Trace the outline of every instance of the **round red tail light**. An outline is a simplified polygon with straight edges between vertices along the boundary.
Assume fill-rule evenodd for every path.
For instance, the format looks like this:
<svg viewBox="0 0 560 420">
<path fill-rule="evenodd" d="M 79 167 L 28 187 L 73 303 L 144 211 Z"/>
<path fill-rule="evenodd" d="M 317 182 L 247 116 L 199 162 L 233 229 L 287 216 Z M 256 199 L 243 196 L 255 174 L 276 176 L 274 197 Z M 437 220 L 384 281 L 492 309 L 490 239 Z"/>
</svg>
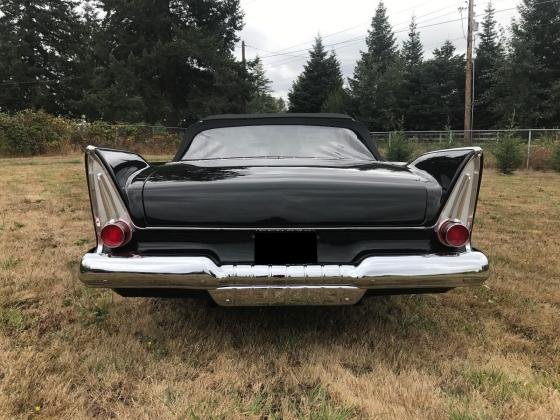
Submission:
<svg viewBox="0 0 560 420">
<path fill-rule="evenodd" d="M 441 224 L 438 230 L 438 238 L 444 245 L 457 248 L 465 245 L 468 241 L 470 237 L 470 232 L 466 226 L 461 223 L 448 220 Z"/>
<path fill-rule="evenodd" d="M 130 240 L 131 236 L 131 228 L 126 222 L 122 221 L 118 221 L 114 222 L 111 222 L 105 225 L 102 229 L 100 233 L 100 238 L 104 245 L 110 248 L 116 248 L 120 247 L 124 245 Z"/>
</svg>

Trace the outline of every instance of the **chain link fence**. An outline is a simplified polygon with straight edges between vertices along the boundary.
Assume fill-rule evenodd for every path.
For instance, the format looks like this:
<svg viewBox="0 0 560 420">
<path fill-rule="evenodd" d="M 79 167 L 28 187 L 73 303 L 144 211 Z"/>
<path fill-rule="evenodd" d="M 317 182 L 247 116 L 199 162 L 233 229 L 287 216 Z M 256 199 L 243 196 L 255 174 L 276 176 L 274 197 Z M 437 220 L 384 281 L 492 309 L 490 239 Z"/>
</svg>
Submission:
<svg viewBox="0 0 560 420">
<path fill-rule="evenodd" d="M 548 169 L 549 163 L 554 147 L 560 146 L 560 129 L 520 129 L 504 130 L 471 130 L 472 145 L 491 151 L 493 146 L 506 136 L 510 136 L 518 140 L 520 144 L 524 146 L 524 166 L 528 169 Z M 465 135 L 469 131 L 457 130 L 448 130 L 444 131 L 416 131 L 388 132 L 370 132 L 381 151 L 385 150 L 390 146 L 392 138 L 397 135 L 403 135 L 407 141 L 414 142 L 416 153 L 423 153 L 429 151 L 447 148 L 466 146 Z"/>
</svg>

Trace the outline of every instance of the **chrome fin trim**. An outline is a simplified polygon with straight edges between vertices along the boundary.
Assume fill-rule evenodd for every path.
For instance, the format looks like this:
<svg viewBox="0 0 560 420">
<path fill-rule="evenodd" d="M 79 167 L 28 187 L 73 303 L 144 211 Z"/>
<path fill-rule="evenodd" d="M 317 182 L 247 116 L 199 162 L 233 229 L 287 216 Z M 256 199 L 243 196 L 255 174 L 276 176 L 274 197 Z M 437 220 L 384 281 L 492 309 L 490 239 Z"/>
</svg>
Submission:
<svg viewBox="0 0 560 420">
<path fill-rule="evenodd" d="M 475 209 L 478 196 L 482 166 L 482 149 L 478 147 L 472 147 L 474 153 L 462 169 L 452 190 L 439 216 L 437 226 L 447 220 L 455 220 L 460 222 L 464 225 L 471 231 L 473 226 Z"/>
<path fill-rule="evenodd" d="M 89 145 L 86 149 L 86 168 L 91 207 L 99 253 L 102 252 L 102 245 L 100 239 L 100 234 L 101 230 L 107 223 L 122 220 L 134 228 L 134 225 L 125 204 L 122 199 L 118 189 L 111 178 L 105 165 L 97 155 L 96 152 L 97 148 Z"/>
</svg>

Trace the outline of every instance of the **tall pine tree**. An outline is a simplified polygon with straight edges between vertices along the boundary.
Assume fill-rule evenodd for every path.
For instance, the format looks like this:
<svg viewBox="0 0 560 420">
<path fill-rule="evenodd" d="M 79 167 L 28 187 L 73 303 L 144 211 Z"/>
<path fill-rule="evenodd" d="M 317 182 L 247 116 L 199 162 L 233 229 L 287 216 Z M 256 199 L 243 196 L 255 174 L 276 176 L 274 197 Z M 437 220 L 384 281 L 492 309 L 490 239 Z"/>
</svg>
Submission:
<svg viewBox="0 0 560 420">
<path fill-rule="evenodd" d="M 312 49 L 309 53 L 310 56 L 308 62 L 304 65 L 304 70 L 293 83 L 292 88 L 288 95 L 290 112 L 298 112 L 309 113 L 320 112 L 332 92 L 342 89 L 343 83 L 342 75 L 339 62 L 334 53 L 328 54 L 324 47 L 320 36 L 315 39 L 315 43 Z"/>
<path fill-rule="evenodd" d="M 249 76 L 252 88 L 251 89 L 251 96 L 247 108 L 247 112 L 252 113 L 260 113 L 283 112 L 285 107 L 283 99 L 273 97 L 271 94 L 271 80 L 267 78 L 265 70 L 260 57 L 257 56 L 254 60 L 248 62 Z"/>
<path fill-rule="evenodd" d="M 404 41 L 401 53 L 404 68 L 403 73 L 403 84 L 400 101 L 403 112 L 404 125 L 407 129 L 412 130 L 418 129 L 423 125 L 422 116 L 424 107 L 424 103 L 422 81 L 423 53 L 423 47 L 420 38 L 414 16 L 409 26 L 408 39 Z"/>
<path fill-rule="evenodd" d="M 423 106 L 420 111 L 417 129 L 426 130 L 435 130 L 450 127 L 454 129 L 461 128 L 463 120 L 464 81 L 465 67 L 465 61 L 464 56 L 455 54 L 455 47 L 450 41 L 446 41 L 441 47 L 434 50 L 432 59 L 428 60 L 422 67 L 421 84 L 421 99 Z"/>
<path fill-rule="evenodd" d="M 409 26 L 408 39 L 403 42 L 401 54 L 404 64 L 405 68 L 407 71 L 418 67 L 422 62 L 423 60 L 423 47 L 420 38 L 420 34 L 417 30 L 417 25 L 414 17 L 413 17 Z"/>
<path fill-rule="evenodd" d="M 54 114 L 75 116 L 75 111 L 68 106 L 81 96 L 81 86 L 74 80 L 80 76 L 78 61 L 84 40 L 81 23 L 76 9 L 77 1 L 71 0 L 2 0 L 0 18 L 0 82 L 3 86 L 0 90 L 0 111 L 17 111 L 25 108 L 42 109 Z"/>
<path fill-rule="evenodd" d="M 382 1 L 378 6 L 366 39 L 367 50 L 362 52 L 354 70 L 353 78 L 349 80 L 352 99 L 353 115 L 367 124 L 370 129 L 379 130 L 394 129 L 399 123 L 401 115 L 399 108 L 399 97 L 402 84 L 402 70 L 401 61 L 397 50 L 395 37 L 388 19 L 387 11 Z"/>
<path fill-rule="evenodd" d="M 498 100 L 496 93 L 497 80 L 499 69 L 503 64 L 505 57 L 504 49 L 501 43 L 500 36 L 495 18 L 495 10 L 491 3 L 488 3 L 482 23 L 482 30 L 480 34 L 480 40 L 476 49 L 474 82 L 475 88 L 474 117 L 473 123 L 475 128 L 480 129 L 488 129 L 493 128 L 499 125 L 500 116 L 496 113 L 495 106 L 495 101 Z"/>
</svg>

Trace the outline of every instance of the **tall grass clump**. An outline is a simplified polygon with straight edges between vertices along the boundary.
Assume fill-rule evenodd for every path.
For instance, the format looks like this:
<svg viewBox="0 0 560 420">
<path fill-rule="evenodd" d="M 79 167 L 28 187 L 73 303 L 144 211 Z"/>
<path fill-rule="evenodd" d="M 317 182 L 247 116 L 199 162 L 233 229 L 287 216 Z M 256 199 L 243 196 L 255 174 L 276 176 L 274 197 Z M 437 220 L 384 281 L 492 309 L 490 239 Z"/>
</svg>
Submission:
<svg viewBox="0 0 560 420">
<path fill-rule="evenodd" d="M 402 161 L 400 162 L 408 161 L 412 158 L 415 150 L 413 143 L 406 138 L 402 130 L 393 132 L 391 137 L 391 141 L 388 146 L 386 155 L 386 159 L 390 161 Z"/>
</svg>

